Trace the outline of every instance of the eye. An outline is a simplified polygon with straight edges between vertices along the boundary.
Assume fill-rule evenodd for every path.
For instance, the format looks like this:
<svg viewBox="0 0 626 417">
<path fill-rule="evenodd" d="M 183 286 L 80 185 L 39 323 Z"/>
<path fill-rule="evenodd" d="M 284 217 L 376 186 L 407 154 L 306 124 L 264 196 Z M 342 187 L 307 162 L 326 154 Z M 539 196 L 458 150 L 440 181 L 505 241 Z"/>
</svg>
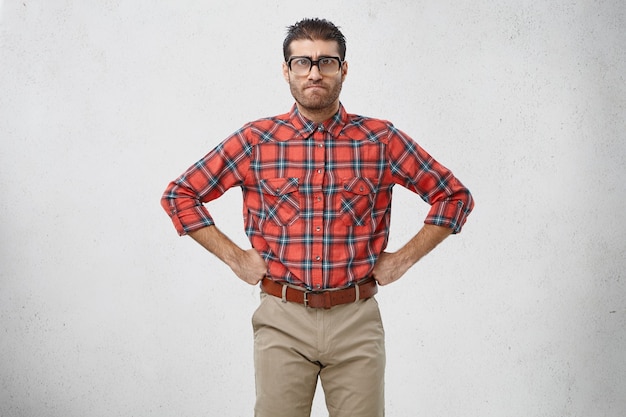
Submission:
<svg viewBox="0 0 626 417">
<path fill-rule="evenodd" d="M 335 64 L 336 63 L 335 59 L 331 58 L 323 58 L 321 59 L 320 60 L 320 64 L 324 66 L 331 66 Z"/>
<path fill-rule="evenodd" d="M 297 58 L 293 60 L 292 61 L 292 65 L 294 65 L 300 67 L 307 67 L 307 69 L 310 65 L 310 60 L 306 58 Z"/>
</svg>

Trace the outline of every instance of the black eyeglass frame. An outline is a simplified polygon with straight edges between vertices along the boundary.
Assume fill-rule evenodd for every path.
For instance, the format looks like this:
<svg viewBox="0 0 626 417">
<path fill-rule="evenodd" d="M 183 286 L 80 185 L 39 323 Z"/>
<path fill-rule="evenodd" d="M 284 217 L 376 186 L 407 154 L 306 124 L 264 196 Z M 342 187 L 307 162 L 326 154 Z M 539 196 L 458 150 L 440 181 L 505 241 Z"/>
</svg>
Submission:
<svg viewBox="0 0 626 417">
<path fill-rule="evenodd" d="M 311 70 L 314 65 L 317 66 L 319 72 L 323 75 L 334 75 L 340 71 L 342 66 L 345 61 L 340 60 L 340 57 L 334 56 L 320 56 L 315 62 L 311 57 L 305 56 L 292 56 L 286 61 L 290 71 L 293 71 L 291 67 L 293 60 L 300 59 L 307 59 L 310 64 L 309 68 L 306 74 L 310 73 Z M 320 68 L 319 63 L 325 59 L 331 59 L 336 60 L 339 64 L 337 70 L 334 74 L 324 74 Z"/>
</svg>

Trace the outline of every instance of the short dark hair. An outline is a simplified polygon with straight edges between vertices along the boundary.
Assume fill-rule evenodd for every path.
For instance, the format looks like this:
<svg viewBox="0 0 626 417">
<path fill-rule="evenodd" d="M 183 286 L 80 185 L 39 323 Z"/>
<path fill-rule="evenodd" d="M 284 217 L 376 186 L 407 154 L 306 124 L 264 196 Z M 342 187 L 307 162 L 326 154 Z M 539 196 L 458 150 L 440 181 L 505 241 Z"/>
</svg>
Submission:
<svg viewBox="0 0 626 417">
<path fill-rule="evenodd" d="M 315 40 L 336 41 L 339 48 L 340 59 L 344 61 L 346 53 L 346 41 L 344 36 L 337 26 L 325 19 L 313 18 L 306 18 L 288 27 L 287 35 L 283 43 L 283 51 L 285 62 L 290 58 L 290 46 L 293 41 L 306 39 L 309 40 Z"/>
</svg>

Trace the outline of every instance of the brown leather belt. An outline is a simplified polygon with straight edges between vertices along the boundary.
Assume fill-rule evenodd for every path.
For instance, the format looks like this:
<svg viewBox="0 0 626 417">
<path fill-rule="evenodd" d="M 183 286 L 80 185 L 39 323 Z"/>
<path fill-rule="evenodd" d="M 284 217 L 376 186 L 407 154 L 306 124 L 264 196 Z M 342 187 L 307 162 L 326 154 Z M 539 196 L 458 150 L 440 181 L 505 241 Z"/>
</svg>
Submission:
<svg viewBox="0 0 626 417">
<path fill-rule="evenodd" d="M 264 278 L 261 282 L 261 290 L 268 294 L 280 298 L 285 302 L 292 302 L 302 304 L 306 307 L 328 309 L 337 305 L 350 303 L 369 298 L 375 295 L 378 289 L 376 281 L 372 278 L 362 281 L 355 285 L 341 289 L 332 289 L 317 291 L 311 291 L 284 284 L 278 283 L 268 278 Z"/>
</svg>

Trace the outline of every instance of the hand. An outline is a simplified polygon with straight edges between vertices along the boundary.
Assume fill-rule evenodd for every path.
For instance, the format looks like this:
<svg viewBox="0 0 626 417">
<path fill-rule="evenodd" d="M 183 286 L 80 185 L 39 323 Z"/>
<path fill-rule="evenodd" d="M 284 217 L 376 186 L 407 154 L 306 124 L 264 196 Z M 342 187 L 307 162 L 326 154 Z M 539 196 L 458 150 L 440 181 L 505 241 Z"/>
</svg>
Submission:
<svg viewBox="0 0 626 417">
<path fill-rule="evenodd" d="M 390 284 L 402 277 L 409 267 L 404 267 L 405 263 L 397 253 L 382 252 L 379 256 L 378 260 L 373 269 L 372 274 L 377 283 L 382 286 Z"/>
<path fill-rule="evenodd" d="M 267 265 L 259 253 L 254 249 L 244 250 L 241 257 L 230 267 L 236 275 L 245 282 L 251 285 L 257 285 L 266 274 L 267 270 Z"/>
</svg>

